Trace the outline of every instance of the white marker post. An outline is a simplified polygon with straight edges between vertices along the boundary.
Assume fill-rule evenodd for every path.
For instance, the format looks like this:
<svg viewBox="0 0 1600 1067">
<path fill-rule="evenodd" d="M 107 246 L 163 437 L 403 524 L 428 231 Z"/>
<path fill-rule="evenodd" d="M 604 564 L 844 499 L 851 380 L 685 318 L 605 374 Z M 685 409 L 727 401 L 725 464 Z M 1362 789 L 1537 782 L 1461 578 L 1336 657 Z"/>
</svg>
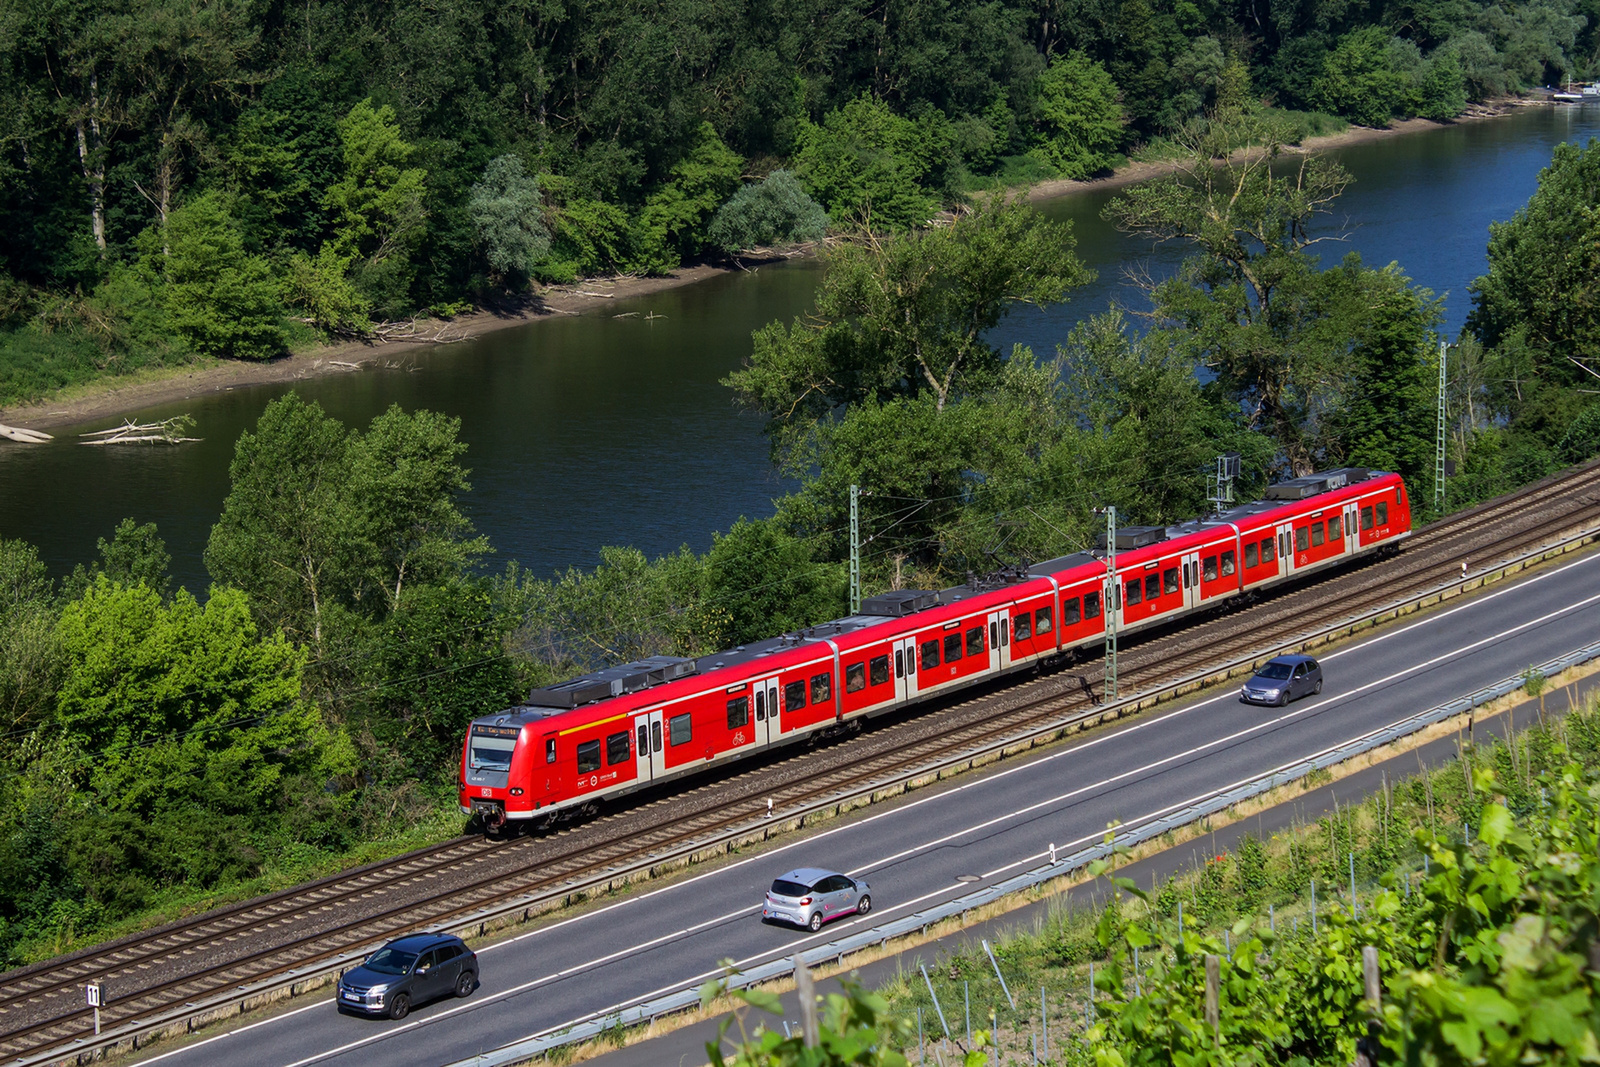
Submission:
<svg viewBox="0 0 1600 1067">
<path fill-rule="evenodd" d="M 100 1008 L 102 1004 L 102 986 L 96 982 L 85 985 L 87 1003 L 93 1010 L 94 1032 L 97 1037 L 101 1034 Z"/>
</svg>

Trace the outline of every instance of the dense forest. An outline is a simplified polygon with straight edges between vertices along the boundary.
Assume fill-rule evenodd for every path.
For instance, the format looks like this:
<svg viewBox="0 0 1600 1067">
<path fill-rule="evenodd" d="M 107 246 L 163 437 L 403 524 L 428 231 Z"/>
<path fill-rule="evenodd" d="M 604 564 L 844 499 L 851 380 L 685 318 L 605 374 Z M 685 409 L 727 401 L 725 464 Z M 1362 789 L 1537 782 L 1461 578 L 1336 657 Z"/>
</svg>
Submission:
<svg viewBox="0 0 1600 1067">
<path fill-rule="evenodd" d="M 358 331 L 378 316 L 436 313 L 584 270 L 664 270 L 684 257 L 836 230 L 812 312 L 758 329 L 731 393 L 766 418 L 775 461 L 801 483 L 775 510 L 720 533 L 704 555 L 604 549 L 599 567 L 547 576 L 487 563 L 490 548 L 462 513 L 471 471 L 454 419 L 396 409 L 354 428 L 291 395 L 275 402 L 237 443 L 229 493 L 205 551 L 210 590 L 172 590 L 159 529 L 125 521 L 75 574 L 51 579 L 31 544 L 0 541 L 0 960 L 30 959 L 134 923 L 462 830 L 451 789 L 463 724 L 558 676 L 655 653 L 701 654 L 843 613 L 847 486 L 862 485 L 868 590 L 938 584 L 1090 544 L 1100 504 L 1144 524 L 1189 518 L 1206 510 L 1205 469 L 1227 450 L 1244 456 L 1243 495 L 1277 475 L 1350 462 L 1401 471 L 1428 512 L 1439 303 L 1394 266 L 1322 261 L 1311 223 L 1332 211 L 1350 176 L 1327 159 L 1280 156 L 1311 107 L 1344 111 L 1382 89 L 1386 116 L 1420 110 L 1440 83 L 1450 106 L 1585 65 L 1587 15 L 1549 6 L 1298 10 L 1275 21 L 1250 11 L 1126 4 L 1101 10 L 939 6 L 754 9 L 428 9 L 16 6 L 0 12 L 9 136 L 0 177 L 8 390 L 44 389 L 79 375 L 208 353 L 268 356 L 301 331 Z M 1467 332 L 1451 350 L 1452 509 L 1600 453 L 1600 409 L 1589 390 L 1597 323 L 1600 146 L 1560 146 L 1527 208 L 1493 228 Z M 1068 229 L 1003 196 L 980 197 L 931 227 L 920 224 L 987 180 L 1097 168 L 1139 142 L 1161 145 L 1174 173 L 1124 192 L 1108 210 L 1124 229 L 1183 243 L 1188 260 L 1149 292 L 1149 318 L 1136 328 L 1119 310 L 1087 318 L 1052 353 L 998 352 L 985 339 L 1010 307 L 1060 301 L 1088 279 Z"/>
<path fill-rule="evenodd" d="M 1263 101 L 1314 128 L 1320 113 L 1374 126 L 1408 114 L 1449 119 L 1471 102 L 1589 72 L 1595 60 L 1598 0 L 1224 3 L 1212 0 L 729 2 L 443 2 L 409 6 L 318 0 L 293 5 L 261 0 L 4 0 L 0 14 L 0 404 L 92 376 L 203 357 L 264 358 L 324 336 L 361 335 L 376 321 L 444 314 L 526 293 L 530 283 L 599 273 L 668 271 L 686 259 L 819 235 L 825 225 L 909 228 L 978 189 L 1101 172 L 1131 150 L 1157 150 L 1218 104 Z"/>
</svg>

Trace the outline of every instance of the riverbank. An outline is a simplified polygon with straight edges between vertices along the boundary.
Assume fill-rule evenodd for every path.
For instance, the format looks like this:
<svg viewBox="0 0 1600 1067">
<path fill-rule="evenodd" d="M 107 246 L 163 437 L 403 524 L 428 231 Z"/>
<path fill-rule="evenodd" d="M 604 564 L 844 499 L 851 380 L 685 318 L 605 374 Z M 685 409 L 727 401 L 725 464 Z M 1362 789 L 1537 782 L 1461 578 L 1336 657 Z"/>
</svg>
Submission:
<svg viewBox="0 0 1600 1067">
<path fill-rule="evenodd" d="M 115 416 L 254 385 L 289 382 L 401 363 L 407 350 L 417 344 L 451 343 L 557 316 L 599 312 L 614 301 L 689 285 L 741 268 L 702 264 L 679 269 L 664 277 L 627 277 L 596 279 L 544 289 L 520 304 L 439 320 L 420 322 L 409 338 L 335 344 L 261 363 L 216 361 L 93 382 L 71 388 L 43 402 L 0 409 L 0 424 L 47 431 L 111 418 Z M 1172 163 L 1141 160 L 1106 177 L 1087 181 L 1048 181 L 1029 188 L 1027 196 L 1040 201 L 1133 184 L 1171 172 Z M 1382 129 L 1352 127 L 1339 133 L 1309 139 L 1295 150 L 1316 151 L 1438 129 L 1444 124 L 1413 118 Z M 1456 122 L 1473 122 L 1501 116 L 1526 106 L 1545 106 L 1544 98 L 1510 99 L 1475 108 Z"/>
</svg>

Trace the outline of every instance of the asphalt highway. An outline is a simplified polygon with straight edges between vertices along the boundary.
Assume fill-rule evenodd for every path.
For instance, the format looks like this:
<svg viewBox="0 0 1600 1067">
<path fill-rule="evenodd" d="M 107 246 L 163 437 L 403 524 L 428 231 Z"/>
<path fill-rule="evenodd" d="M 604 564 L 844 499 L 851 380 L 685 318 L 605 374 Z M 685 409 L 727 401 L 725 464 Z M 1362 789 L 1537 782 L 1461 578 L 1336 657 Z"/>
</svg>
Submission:
<svg viewBox="0 0 1600 1067">
<path fill-rule="evenodd" d="M 473 1055 L 589 1016 L 716 977 L 723 959 L 750 967 L 950 897 L 1042 863 L 1052 844 L 1065 851 L 1099 839 L 1112 823 L 1133 824 L 1463 694 L 1594 640 L 1600 629 L 1600 557 L 1599 553 L 1552 568 L 1322 655 L 1325 692 L 1280 709 L 1242 705 L 1235 689 L 1096 733 L 1076 743 L 909 797 L 753 855 L 478 949 L 483 984 L 471 998 L 419 1006 L 402 1023 L 342 1016 L 328 997 L 141 1060 L 169 1067 L 225 1063 L 239 1067 L 391 1064 L 429 1067 Z M 801 865 L 831 867 L 871 881 L 872 916 L 838 920 L 818 934 L 761 923 L 762 893 L 774 877 Z"/>
</svg>

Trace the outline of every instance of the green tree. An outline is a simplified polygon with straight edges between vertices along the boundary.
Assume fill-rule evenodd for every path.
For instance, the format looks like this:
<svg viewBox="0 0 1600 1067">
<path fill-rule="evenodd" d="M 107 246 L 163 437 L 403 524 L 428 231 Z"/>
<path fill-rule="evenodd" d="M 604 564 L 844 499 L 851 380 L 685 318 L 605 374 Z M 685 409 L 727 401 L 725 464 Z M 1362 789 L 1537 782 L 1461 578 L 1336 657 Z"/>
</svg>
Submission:
<svg viewBox="0 0 1600 1067">
<path fill-rule="evenodd" d="M 229 210 L 229 196 L 212 191 L 169 213 L 158 237 L 165 243 L 165 308 L 173 329 L 198 351 L 213 355 L 265 360 L 284 351 L 285 341 L 280 322 L 282 311 L 278 284 L 265 260 L 248 254 Z"/>
<path fill-rule="evenodd" d="M 333 777 L 353 773 L 353 751 L 300 696 L 305 656 L 282 635 L 261 636 L 244 593 L 217 586 L 203 607 L 183 589 L 167 604 L 147 585 L 122 586 L 101 575 L 82 597 L 64 608 L 57 628 L 65 662 L 55 723 L 60 741 L 87 756 L 73 772 L 94 803 L 72 835 L 73 865 L 98 898 L 117 912 L 142 903 L 145 885 L 212 885 L 256 872 L 263 857 L 251 844 L 253 832 L 304 790 L 314 795 Z"/>
<path fill-rule="evenodd" d="M 932 192 L 924 185 L 949 146 L 927 135 L 930 129 L 894 113 L 882 100 L 864 95 L 827 114 L 821 124 L 803 123 L 799 135 L 794 169 L 833 220 L 898 230 L 924 225 L 938 206 Z"/>
<path fill-rule="evenodd" d="M 1079 50 L 1057 58 L 1040 78 L 1038 90 L 1040 111 L 1047 128 L 1039 151 L 1067 178 L 1081 179 L 1110 168 L 1125 141 L 1124 118 L 1117 87 L 1103 67 Z"/>
<path fill-rule="evenodd" d="M 393 312 L 406 301 L 411 277 L 411 258 L 425 234 L 428 214 L 424 203 L 427 190 L 427 169 L 408 165 L 416 151 L 402 136 L 393 108 L 387 105 L 374 109 L 369 98 L 355 105 L 337 127 L 343 147 L 344 174 L 325 191 L 324 204 L 333 213 L 335 231 L 332 246 L 337 254 L 356 260 L 356 282 L 382 311 Z"/>
<path fill-rule="evenodd" d="M 253 431 L 240 436 L 230 470 L 231 489 L 206 547 L 206 564 L 214 579 L 246 590 L 264 626 L 283 629 L 299 641 L 322 645 L 324 615 L 334 605 L 378 619 L 399 607 L 409 586 L 447 582 L 459 577 L 487 547 L 461 513 L 456 499 L 468 489 L 457 420 L 424 411 L 409 415 L 394 407 L 374 419 L 365 433 L 349 431 L 315 405 L 290 394 L 268 405 Z"/>
<path fill-rule="evenodd" d="M 1322 108 L 1347 117 L 1359 124 L 1374 127 L 1386 127 L 1394 114 L 1408 110 L 1410 93 L 1407 78 L 1394 68 L 1390 55 L 1390 35 L 1383 26 L 1370 26 L 1343 36 L 1325 59 L 1321 73 L 1312 83 L 1312 95 Z"/>
<path fill-rule="evenodd" d="M 29 729 L 45 719 L 53 709 L 60 659 L 56 631 L 56 590 L 36 549 L 26 542 L 0 539 L 0 728 L 8 733 Z"/>
<path fill-rule="evenodd" d="M 747 521 L 740 519 L 724 534 L 717 534 L 704 560 L 706 615 L 720 624 L 707 638 L 714 647 L 724 648 L 741 645 L 842 615 L 845 610 L 837 568 L 815 559 L 811 545 L 788 534 L 770 520 Z"/>
<path fill-rule="evenodd" d="M 66 584 L 65 592 L 69 598 L 78 596 L 102 574 L 114 581 L 126 585 L 142 584 L 165 596 L 171 582 L 169 571 L 171 557 L 155 523 L 137 524 L 132 518 L 125 518 L 117 526 L 110 541 L 103 538 L 96 540 L 101 560 L 90 568 L 79 564 Z"/>
<path fill-rule="evenodd" d="M 746 403 L 767 416 L 775 444 L 785 445 L 843 405 L 927 394 L 940 409 L 973 381 L 990 381 L 1004 360 L 985 338 L 1007 310 L 1019 304 L 1053 304 L 1093 277 L 1075 256 L 1070 228 L 1048 220 L 1023 203 L 996 198 L 948 227 L 896 237 L 869 236 L 831 252 L 813 315 L 788 327 L 776 322 L 756 332 L 748 366 L 725 380 Z"/>
<path fill-rule="evenodd" d="M 543 207 L 537 176 L 526 174 L 520 156 L 509 154 L 493 159 L 486 167 L 481 181 L 472 186 L 467 206 L 489 265 L 497 274 L 531 274 L 535 266 L 549 252 L 550 236 L 542 218 Z"/>
<path fill-rule="evenodd" d="M 1417 88 L 1417 115 L 1440 122 L 1456 118 L 1465 110 L 1467 102 L 1466 80 L 1456 55 L 1447 51 L 1440 50 L 1430 57 L 1424 66 L 1420 83 Z"/>
<path fill-rule="evenodd" d="M 1513 415 L 1554 406 L 1556 393 L 1591 378 L 1584 366 L 1600 368 L 1592 359 L 1600 349 L 1600 227 L 1600 142 L 1591 139 L 1587 145 L 1563 144 L 1556 147 L 1550 166 L 1540 172 L 1538 186 L 1527 204 L 1509 220 L 1490 224 L 1488 271 L 1469 286 L 1474 303 L 1466 325 L 1494 354 L 1497 370 L 1490 397 L 1498 414 Z"/>
<path fill-rule="evenodd" d="M 1327 237 L 1312 237 L 1309 224 L 1317 214 L 1326 213 L 1350 180 L 1335 162 L 1307 155 L 1292 170 L 1275 167 L 1282 133 L 1256 117 L 1244 115 L 1215 121 L 1187 141 L 1189 152 L 1173 177 L 1132 187 L 1107 206 L 1107 215 L 1123 229 L 1161 239 L 1184 239 L 1196 249 L 1177 275 L 1153 287 L 1157 317 L 1192 359 L 1216 375 L 1217 385 L 1242 407 L 1250 425 L 1264 429 L 1276 440 L 1287 467 L 1306 474 L 1317 465 L 1316 414 L 1345 368 L 1354 321 L 1323 306 L 1324 284 L 1309 249 Z M 1259 151 L 1235 154 L 1236 149 L 1254 145 Z"/>
<path fill-rule="evenodd" d="M 370 333 L 372 301 L 358 290 L 349 279 L 354 257 L 340 254 L 330 243 L 322 247 L 315 258 L 297 250 L 290 258 L 284 286 L 286 304 L 304 310 L 311 324 L 332 336 L 361 336 Z"/>
<path fill-rule="evenodd" d="M 510 620 L 498 611 L 487 582 L 480 579 L 464 579 L 436 585 L 417 585 L 371 635 L 361 671 L 371 695 L 362 724 L 376 741 L 401 755 L 408 773 L 429 780 L 453 779 L 462 736 L 471 719 L 514 703 L 522 687 L 504 647 Z"/>
<path fill-rule="evenodd" d="M 715 211 L 738 188 L 743 159 L 726 147 L 709 122 L 702 123 L 690 151 L 672 168 L 667 182 L 647 199 L 634 226 L 634 237 L 638 269 L 657 273 L 675 268 L 684 257 L 700 254 L 706 242 L 705 227 Z"/>
<path fill-rule="evenodd" d="M 307 404 L 292 392 L 266 406 L 253 431 L 240 434 L 230 468 L 230 491 L 205 549 L 205 563 L 214 581 L 244 589 L 264 627 L 283 630 L 298 641 L 320 644 L 324 602 L 336 601 L 356 565 L 349 550 L 349 532 L 359 524 L 346 489 L 348 433 L 340 423 L 324 414 L 318 404 Z"/>
<path fill-rule="evenodd" d="M 826 213 L 805 191 L 791 172 L 779 168 L 760 182 L 743 185 L 717 211 L 708 228 L 707 239 L 713 245 L 731 253 L 762 246 L 820 240 L 825 233 L 828 222 Z"/>
</svg>

